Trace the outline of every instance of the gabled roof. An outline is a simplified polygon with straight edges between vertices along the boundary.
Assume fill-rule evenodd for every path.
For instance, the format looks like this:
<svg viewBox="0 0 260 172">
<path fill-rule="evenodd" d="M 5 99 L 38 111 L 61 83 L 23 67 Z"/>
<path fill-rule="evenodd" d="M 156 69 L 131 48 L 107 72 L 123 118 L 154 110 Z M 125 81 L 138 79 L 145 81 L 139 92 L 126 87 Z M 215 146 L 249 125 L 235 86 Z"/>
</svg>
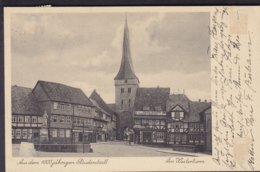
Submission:
<svg viewBox="0 0 260 172">
<path fill-rule="evenodd" d="M 134 110 L 138 111 L 143 111 L 143 107 L 145 106 L 149 106 L 150 110 L 154 111 L 155 110 L 155 106 L 161 106 L 162 110 L 162 111 L 166 111 L 166 103 L 169 97 L 170 92 L 170 88 L 162 88 L 159 87 L 155 88 L 139 88 L 137 89 L 135 101 L 134 106 Z"/>
<path fill-rule="evenodd" d="M 167 102 L 167 110 L 168 112 L 178 105 L 184 109 L 186 113 L 185 116 L 184 121 L 191 122 L 196 122 L 200 120 L 200 113 L 207 109 L 211 107 L 211 103 L 209 102 L 193 101 L 189 100 L 187 96 L 184 94 L 173 94 L 169 96 L 169 100 Z"/>
<path fill-rule="evenodd" d="M 109 108 L 109 107 L 101 97 L 96 91 L 95 89 L 91 94 L 90 97 L 90 99 L 94 100 L 100 108 L 101 108 L 109 114 L 111 115 L 114 114 L 114 111 Z"/>
<path fill-rule="evenodd" d="M 54 101 L 70 103 L 84 105 L 89 106 L 93 106 L 93 104 L 92 103 L 80 88 L 77 88 L 73 87 L 58 83 L 45 81 L 38 81 L 35 87 L 39 84 L 43 89 L 47 96 L 48 96 L 49 100 Z"/>
<path fill-rule="evenodd" d="M 36 99 L 32 93 L 32 89 L 30 88 L 23 87 L 17 86 L 12 86 L 11 91 L 12 91 L 11 95 L 12 99 L 12 113 L 16 114 L 39 115 L 43 115 L 43 112 L 38 105 Z"/>
<path fill-rule="evenodd" d="M 96 101 L 90 98 L 91 103 L 92 102 L 96 109 L 106 114 L 109 114 L 104 110 L 102 109 Z"/>
<path fill-rule="evenodd" d="M 192 121 L 198 121 L 200 118 L 200 113 L 207 109 L 211 107 L 211 103 L 209 102 L 203 102 L 195 101 L 191 101 L 190 104 L 190 113 L 189 120 Z"/>
<path fill-rule="evenodd" d="M 137 76 L 135 74 L 132 62 L 130 47 L 129 36 L 128 26 L 127 23 L 127 18 L 125 22 L 124 34 L 123 43 L 123 47 L 122 58 L 120 68 L 118 73 L 114 79 L 115 80 L 135 79 L 139 80 Z"/>
<path fill-rule="evenodd" d="M 189 106 L 190 100 L 188 98 L 185 94 L 173 94 L 169 96 L 169 100 L 167 102 L 167 111 L 169 111 L 174 107 L 177 105 L 181 106 L 186 112 L 189 112 L 189 108 L 190 104 Z"/>
<path fill-rule="evenodd" d="M 177 105 L 172 108 L 172 111 L 185 111 L 181 106 L 177 104 Z"/>
</svg>

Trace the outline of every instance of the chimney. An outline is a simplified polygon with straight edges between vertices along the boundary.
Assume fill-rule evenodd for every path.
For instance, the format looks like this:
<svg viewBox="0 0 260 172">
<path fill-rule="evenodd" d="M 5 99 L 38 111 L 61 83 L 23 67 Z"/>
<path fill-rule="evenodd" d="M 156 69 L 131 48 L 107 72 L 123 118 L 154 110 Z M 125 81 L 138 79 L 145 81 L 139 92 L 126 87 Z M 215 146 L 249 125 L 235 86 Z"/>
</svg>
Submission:
<svg viewBox="0 0 260 172">
<path fill-rule="evenodd" d="M 206 98 L 204 102 L 207 103 L 207 102 Z"/>
<path fill-rule="evenodd" d="M 201 99 L 197 100 L 200 102 L 201 102 Z"/>
</svg>

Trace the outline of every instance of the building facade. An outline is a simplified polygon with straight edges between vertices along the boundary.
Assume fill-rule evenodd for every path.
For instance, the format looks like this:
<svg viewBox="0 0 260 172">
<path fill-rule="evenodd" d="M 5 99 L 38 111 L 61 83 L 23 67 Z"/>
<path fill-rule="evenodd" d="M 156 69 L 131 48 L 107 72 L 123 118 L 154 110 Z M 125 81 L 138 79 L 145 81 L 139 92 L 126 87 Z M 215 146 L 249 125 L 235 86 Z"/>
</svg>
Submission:
<svg viewBox="0 0 260 172">
<path fill-rule="evenodd" d="M 133 112 L 134 122 L 133 128 L 135 133 L 135 143 L 141 143 L 148 144 L 155 143 L 166 144 L 166 119 L 167 115 L 166 110 L 166 102 L 169 96 L 170 88 L 162 88 L 156 87 L 158 88 L 138 88 L 137 90 Z"/>
<path fill-rule="evenodd" d="M 92 102 L 96 107 L 97 114 L 101 114 L 100 115 L 105 122 L 103 123 L 103 127 L 102 127 L 104 132 L 102 134 L 102 141 L 109 141 L 116 140 L 116 120 L 117 120 L 115 112 L 111 109 L 110 108 L 96 91 L 95 89 L 90 96 L 90 99 Z"/>
<path fill-rule="evenodd" d="M 206 135 L 205 144 L 205 150 L 208 152 L 212 152 L 212 126 L 211 111 L 211 107 L 208 108 L 201 112 L 200 117 L 201 115 L 201 120 L 203 121 L 205 128 L 204 126 L 205 130 L 205 137 Z"/>
<path fill-rule="evenodd" d="M 167 103 L 167 143 L 173 146 L 173 148 L 177 150 L 194 151 L 202 151 L 206 150 L 206 140 L 207 138 L 204 119 L 205 114 L 205 110 L 209 109 L 211 105 L 210 103 L 206 102 L 197 101 L 193 101 L 189 100 L 187 96 L 183 94 L 171 94 Z"/>
<path fill-rule="evenodd" d="M 134 124 L 133 127 L 135 134 L 135 142 L 143 144 L 162 144 L 170 146 L 179 151 L 206 151 L 211 152 L 212 148 L 211 147 L 211 103 L 208 102 L 194 101 L 189 100 L 185 94 L 170 94 L 170 88 L 158 88 L 138 88 L 135 100 L 133 111 Z"/>
<path fill-rule="evenodd" d="M 52 82 L 38 81 L 33 89 L 15 86 L 12 86 L 12 141 L 18 143 L 22 141 L 39 142 L 64 143 L 75 143 L 104 141 L 108 131 L 109 131 L 112 125 L 114 127 L 115 120 L 109 114 L 104 116 L 104 113 L 100 111 L 97 106 L 94 105 L 81 89 L 72 87 L 62 84 Z"/>
<path fill-rule="evenodd" d="M 47 112 L 48 118 L 48 141 L 52 142 L 63 143 L 79 143 L 88 140 L 92 142 L 95 141 L 92 135 L 95 135 L 93 127 L 93 120 L 95 113 L 95 109 L 93 104 L 83 92 L 81 89 L 72 87 L 62 84 L 51 82 L 42 81 L 38 81 L 32 92 L 36 98 L 39 105 L 43 110 Z"/>
<path fill-rule="evenodd" d="M 23 87 L 14 86 L 13 85 L 11 89 L 12 93 L 12 142 L 14 143 L 18 143 L 22 141 L 33 141 L 39 138 L 40 134 L 40 130 L 42 126 L 43 122 L 43 115 L 44 113 L 38 105 L 36 100 L 32 93 L 32 89 Z"/>
</svg>

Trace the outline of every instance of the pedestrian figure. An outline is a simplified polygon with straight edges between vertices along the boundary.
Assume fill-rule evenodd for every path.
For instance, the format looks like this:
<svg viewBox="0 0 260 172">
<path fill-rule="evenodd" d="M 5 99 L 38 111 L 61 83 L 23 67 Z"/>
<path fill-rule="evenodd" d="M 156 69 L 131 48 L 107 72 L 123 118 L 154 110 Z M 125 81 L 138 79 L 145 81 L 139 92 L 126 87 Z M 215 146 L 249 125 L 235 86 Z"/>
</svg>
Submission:
<svg viewBox="0 0 260 172">
<path fill-rule="evenodd" d="M 130 134 L 128 139 L 129 141 L 129 145 L 131 145 L 131 141 L 130 137 L 131 139 L 130 135 L 131 136 Z"/>
</svg>

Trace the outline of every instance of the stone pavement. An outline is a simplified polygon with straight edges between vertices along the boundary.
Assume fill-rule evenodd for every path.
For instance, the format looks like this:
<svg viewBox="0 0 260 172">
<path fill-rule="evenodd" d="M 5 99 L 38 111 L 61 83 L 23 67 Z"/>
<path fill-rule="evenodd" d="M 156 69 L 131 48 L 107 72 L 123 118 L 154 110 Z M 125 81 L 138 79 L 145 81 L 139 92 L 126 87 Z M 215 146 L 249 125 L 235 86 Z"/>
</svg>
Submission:
<svg viewBox="0 0 260 172">
<path fill-rule="evenodd" d="M 105 142 L 91 143 L 91 146 L 93 150 L 93 153 L 76 153 L 54 152 L 46 152 L 36 151 L 36 154 L 33 156 L 40 157 L 157 157 L 161 156 L 163 157 L 168 156 L 166 157 L 191 156 L 209 156 L 209 155 L 198 153 L 190 153 L 184 152 L 174 151 L 170 148 L 155 147 L 147 146 L 136 144 L 130 145 L 126 142 L 122 142 L 117 141 L 113 142 Z M 18 144 L 13 144 L 13 156 L 20 156 L 19 151 L 20 145 Z"/>
<path fill-rule="evenodd" d="M 153 151 L 165 153 L 169 154 L 173 154 L 174 156 L 178 155 L 179 156 L 188 156 L 197 157 L 210 156 L 209 154 L 203 153 L 184 152 L 179 151 L 175 151 L 171 148 L 167 147 L 156 147 L 137 144 L 135 144 L 129 145 L 128 142 L 120 142 L 114 141 L 116 142 L 100 142 L 97 144 L 123 144 L 131 146 L 138 147 L 142 149 L 152 150 Z"/>
</svg>

